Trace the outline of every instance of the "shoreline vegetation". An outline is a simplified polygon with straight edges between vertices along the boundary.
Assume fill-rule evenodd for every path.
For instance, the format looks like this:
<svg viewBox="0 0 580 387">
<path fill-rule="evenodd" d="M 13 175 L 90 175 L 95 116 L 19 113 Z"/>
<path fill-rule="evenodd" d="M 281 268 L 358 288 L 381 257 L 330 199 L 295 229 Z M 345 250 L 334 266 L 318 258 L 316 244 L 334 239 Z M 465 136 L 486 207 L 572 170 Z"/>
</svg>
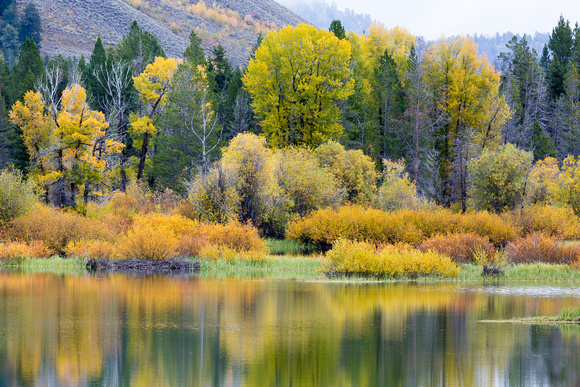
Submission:
<svg viewBox="0 0 580 387">
<path fill-rule="evenodd" d="M 321 255 L 300 256 L 282 255 L 268 255 L 263 261 L 257 262 L 241 260 L 234 261 L 222 259 L 216 260 L 200 260 L 192 258 L 170 261 L 165 261 L 164 270 L 155 270 L 150 267 L 136 268 L 133 259 L 127 267 L 116 270 L 110 270 L 111 262 L 123 262 L 121 261 L 106 261 L 104 271 L 92 271 L 87 268 L 87 264 L 90 260 L 80 257 L 65 258 L 57 256 L 43 259 L 31 258 L 23 258 L 0 262 L 0 270 L 4 271 L 24 273 L 85 274 L 115 272 L 153 274 L 190 274 L 205 278 L 280 280 L 313 281 L 343 283 L 423 283 L 427 284 L 446 283 L 505 283 L 521 282 L 549 284 L 580 284 L 580 271 L 563 264 L 532 263 L 528 264 L 508 264 L 503 267 L 502 275 L 495 277 L 482 277 L 482 267 L 476 264 L 461 264 L 458 268 L 458 274 L 453 277 L 444 277 L 432 274 L 424 276 L 402 275 L 398 277 L 353 275 L 326 275 L 328 260 Z M 166 269 L 173 263 L 178 270 L 173 271 Z"/>
</svg>

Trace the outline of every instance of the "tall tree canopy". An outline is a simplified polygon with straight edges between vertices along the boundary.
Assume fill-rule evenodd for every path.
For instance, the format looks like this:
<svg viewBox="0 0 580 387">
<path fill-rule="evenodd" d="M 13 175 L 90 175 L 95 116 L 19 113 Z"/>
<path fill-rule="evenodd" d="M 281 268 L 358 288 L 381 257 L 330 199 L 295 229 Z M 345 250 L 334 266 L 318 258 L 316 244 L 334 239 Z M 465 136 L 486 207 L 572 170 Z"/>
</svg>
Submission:
<svg viewBox="0 0 580 387">
<path fill-rule="evenodd" d="M 316 146 L 341 134 L 343 129 L 340 123 L 340 110 L 335 101 L 345 100 L 352 93 L 354 81 L 350 77 L 349 67 L 351 51 L 350 45 L 347 41 L 338 39 L 333 33 L 318 29 L 312 26 L 302 24 L 297 26 L 287 26 L 276 32 L 270 32 L 266 37 L 256 52 L 255 59 L 251 60 L 243 80 L 245 86 L 253 98 L 252 106 L 257 116 L 262 120 L 260 124 L 271 145 L 278 147 L 293 145 Z"/>
</svg>

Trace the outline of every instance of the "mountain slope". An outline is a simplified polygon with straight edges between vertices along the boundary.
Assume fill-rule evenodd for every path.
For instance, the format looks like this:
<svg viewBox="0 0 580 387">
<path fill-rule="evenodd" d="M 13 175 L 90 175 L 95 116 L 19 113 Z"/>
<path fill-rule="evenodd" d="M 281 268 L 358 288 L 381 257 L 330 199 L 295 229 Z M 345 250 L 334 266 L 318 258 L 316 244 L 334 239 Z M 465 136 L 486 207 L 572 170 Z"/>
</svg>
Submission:
<svg viewBox="0 0 580 387">
<path fill-rule="evenodd" d="M 179 57 L 188 44 L 188 36 L 193 28 L 202 39 L 207 53 L 213 47 L 222 44 L 233 64 L 240 65 L 248 60 L 252 46 L 256 41 L 259 31 L 264 33 L 273 28 L 278 28 L 288 24 L 295 25 L 306 21 L 272 0 L 216 0 L 209 6 L 195 0 L 184 1 L 178 0 L 32 0 L 40 13 L 44 29 L 41 52 L 51 57 L 61 54 L 66 57 L 89 56 L 99 34 L 105 45 L 109 46 L 117 44 L 123 35 L 127 33 L 132 22 L 136 20 L 143 29 L 155 35 L 169 57 Z M 27 4 L 30 0 L 18 0 L 19 6 Z"/>
</svg>

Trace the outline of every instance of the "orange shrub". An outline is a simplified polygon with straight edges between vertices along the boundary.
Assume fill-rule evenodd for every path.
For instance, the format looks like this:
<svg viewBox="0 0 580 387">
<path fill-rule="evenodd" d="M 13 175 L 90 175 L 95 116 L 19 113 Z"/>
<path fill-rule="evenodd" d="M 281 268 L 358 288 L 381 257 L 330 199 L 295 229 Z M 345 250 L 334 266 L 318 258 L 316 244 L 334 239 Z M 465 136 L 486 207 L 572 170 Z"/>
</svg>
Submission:
<svg viewBox="0 0 580 387">
<path fill-rule="evenodd" d="M 395 277 L 403 275 L 424 275 L 435 274 L 445 276 L 456 276 L 460 270 L 448 257 L 432 251 L 423 252 L 406 245 L 387 245 L 377 249 L 374 245 L 363 242 L 355 242 L 339 239 L 333 244 L 333 248 L 327 253 L 329 274 L 360 275 L 386 277 Z"/>
<path fill-rule="evenodd" d="M 199 256 L 202 249 L 208 245 L 209 243 L 206 237 L 199 235 L 198 236 L 192 235 L 184 235 L 179 238 L 176 250 L 179 256 L 192 257 Z"/>
<path fill-rule="evenodd" d="M 568 264 L 575 263 L 580 255 L 580 247 L 573 245 L 563 245 L 556 237 L 543 235 L 538 233 L 533 233 L 527 236 L 510 243 L 506 247 L 506 251 L 511 262 L 518 263 L 530 263 L 534 262 L 555 263 L 564 263 Z"/>
<path fill-rule="evenodd" d="M 110 242 L 101 240 L 84 240 L 73 241 L 68 244 L 65 249 L 66 255 L 70 257 L 74 256 L 79 257 L 99 259 L 109 259 L 114 256 L 115 250 L 113 246 Z"/>
<path fill-rule="evenodd" d="M 441 235 L 437 235 L 428 239 L 422 243 L 419 250 L 426 251 L 435 251 L 441 254 L 451 257 L 453 261 L 458 263 L 475 262 L 474 255 L 478 250 L 478 248 L 484 250 L 489 257 L 495 253 L 494 246 L 489 242 L 489 238 L 472 233 L 456 233 L 458 234 Z"/>
<path fill-rule="evenodd" d="M 64 253 L 66 247 L 69 242 L 84 239 L 92 239 L 113 240 L 114 234 L 101 222 L 87 218 L 75 212 L 65 211 L 57 208 L 41 205 L 35 205 L 30 212 L 25 215 L 12 220 L 10 229 L 6 231 L 10 237 L 28 242 L 37 241 L 42 241 L 47 248 L 58 254 Z"/>
<path fill-rule="evenodd" d="M 17 258 L 47 258 L 52 256 L 52 251 L 46 247 L 42 241 L 34 241 L 30 243 L 18 242 L 14 242 L 4 243 L 0 244 L 0 260 L 7 260 Z"/>
</svg>

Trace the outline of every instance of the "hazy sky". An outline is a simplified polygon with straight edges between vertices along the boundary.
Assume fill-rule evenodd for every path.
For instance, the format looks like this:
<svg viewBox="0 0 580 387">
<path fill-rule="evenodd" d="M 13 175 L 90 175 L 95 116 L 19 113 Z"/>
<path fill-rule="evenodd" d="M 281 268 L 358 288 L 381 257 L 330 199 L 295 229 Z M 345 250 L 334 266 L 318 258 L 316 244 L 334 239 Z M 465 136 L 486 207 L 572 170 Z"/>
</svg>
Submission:
<svg viewBox="0 0 580 387">
<path fill-rule="evenodd" d="M 468 0 L 395 0 L 388 1 L 382 0 L 326 0 L 327 3 L 336 3 L 339 9 L 349 8 L 358 13 L 369 13 L 373 19 L 381 21 L 388 28 L 398 25 L 406 28 L 415 35 L 420 35 L 429 40 L 436 39 L 443 34 L 447 36 L 462 34 L 492 34 L 506 32 L 533 34 L 535 32 L 550 32 L 556 24 L 560 15 L 569 20 L 572 28 L 576 21 L 580 21 L 580 0 L 480 0 L 476 1 Z M 300 0 L 285 0 L 286 2 Z"/>
</svg>

